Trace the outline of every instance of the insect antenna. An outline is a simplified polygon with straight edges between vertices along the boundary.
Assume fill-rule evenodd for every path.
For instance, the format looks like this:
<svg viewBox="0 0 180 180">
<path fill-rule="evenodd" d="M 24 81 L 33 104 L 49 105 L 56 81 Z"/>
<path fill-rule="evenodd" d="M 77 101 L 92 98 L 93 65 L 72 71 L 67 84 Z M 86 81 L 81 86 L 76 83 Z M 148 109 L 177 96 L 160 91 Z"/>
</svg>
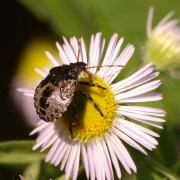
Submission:
<svg viewBox="0 0 180 180">
<path fill-rule="evenodd" d="M 95 66 L 87 67 L 87 69 L 93 68 L 106 67 L 125 67 L 122 65 L 97 65 L 99 66 Z"/>
</svg>

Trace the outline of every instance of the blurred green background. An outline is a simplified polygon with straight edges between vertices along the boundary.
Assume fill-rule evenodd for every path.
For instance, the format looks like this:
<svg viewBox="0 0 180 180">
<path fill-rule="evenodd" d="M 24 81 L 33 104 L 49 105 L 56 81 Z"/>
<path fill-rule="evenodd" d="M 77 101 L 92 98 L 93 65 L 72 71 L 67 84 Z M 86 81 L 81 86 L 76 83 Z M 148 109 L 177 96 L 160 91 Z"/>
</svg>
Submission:
<svg viewBox="0 0 180 180">
<path fill-rule="evenodd" d="M 129 42 L 135 45 L 136 50 L 132 59 L 121 76 L 126 76 L 132 72 L 142 64 L 142 52 L 146 37 L 146 22 L 148 9 L 152 4 L 155 8 L 154 25 L 170 11 L 175 11 L 175 18 L 180 18 L 180 0 L 125 0 L 35 0 L 20 0 L 18 1 L 4 1 L 1 6 L 1 17 L 3 20 L 1 31 L 2 38 L 1 47 L 0 73 L 1 81 L 1 103 L 0 107 L 1 115 L 0 138 L 1 141 L 13 140 L 32 139 L 28 134 L 31 128 L 20 111 L 19 112 L 13 104 L 12 97 L 8 95 L 13 92 L 15 87 L 11 86 L 14 76 L 21 78 L 24 65 L 28 66 L 27 62 L 31 64 L 28 70 L 33 69 L 42 57 L 36 53 L 37 49 L 36 43 L 42 44 L 42 48 L 39 46 L 38 52 L 42 52 L 49 47 L 53 52 L 55 47 L 55 41 L 61 41 L 62 35 L 69 37 L 72 36 L 84 36 L 88 43 L 92 34 L 100 30 L 107 39 L 115 32 L 119 32 L 119 36 L 124 36 L 126 44 Z M 164 99 L 159 105 L 166 110 L 167 114 L 166 118 L 167 122 L 164 125 L 164 130 L 160 131 L 161 137 L 159 140 L 160 144 L 154 152 L 150 152 L 148 158 L 132 149 L 130 149 L 132 155 L 135 160 L 139 173 L 128 176 L 123 172 L 123 179 L 133 179 L 142 180 L 146 179 L 163 180 L 180 180 L 180 108 L 179 104 L 180 100 L 180 78 L 172 77 L 163 72 L 161 76 L 163 83 L 160 89 L 164 95 Z M 0 179 L 18 179 L 18 174 L 22 174 L 25 169 L 25 176 L 29 176 L 30 171 L 35 179 L 48 179 L 48 177 L 57 178 L 61 176 L 59 170 L 43 163 L 42 159 L 45 154 L 31 151 L 32 141 L 13 141 L 11 142 L 5 142 L 0 144 Z M 27 60 L 34 58 L 39 60 L 31 63 Z M 27 72 L 25 76 L 26 81 L 32 72 Z M 31 58 L 28 52 L 28 47 L 31 47 Z M 83 174 L 79 177 L 83 180 Z M 23 58 L 26 63 L 22 62 Z"/>
</svg>

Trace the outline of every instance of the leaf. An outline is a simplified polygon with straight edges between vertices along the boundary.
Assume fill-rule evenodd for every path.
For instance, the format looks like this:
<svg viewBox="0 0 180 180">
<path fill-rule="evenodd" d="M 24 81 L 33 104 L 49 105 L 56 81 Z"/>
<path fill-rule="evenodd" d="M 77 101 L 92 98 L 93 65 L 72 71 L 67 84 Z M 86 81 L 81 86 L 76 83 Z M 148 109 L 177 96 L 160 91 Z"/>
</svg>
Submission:
<svg viewBox="0 0 180 180">
<path fill-rule="evenodd" d="M 41 168 L 41 161 L 36 161 L 32 163 L 25 169 L 25 170 L 23 174 L 23 177 L 26 179 L 30 179 L 30 177 L 33 177 L 33 180 L 38 180 L 39 178 L 39 176 Z"/>
<path fill-rule="evenodd" d="M 30 140 L 22 140 L 18 141 L 13 141 L 1 142 L 0 145 L 0 165 L 23 165 L 28 164 L 40 159 L 44 158 L 45 154 L 44 153 L 40 153 L 35 151 L 32 151 L 32 147 L 34 143 L 34 141 Z"/>
<path fill-rule="evenodd" d="M 65 180 L 65 175 L 62 175 L 57 178 L 54 180 Z"/>
<path fill-rule="evenodd" d="M 180 177 L 179 177 L 173 172 L 169 169 L 165 167 L 161 164 L 156 161 L 152 160 L 153 159 L 148 159 L 149 163 L 151 163 L 151 165 L 155 171 L 159 173 L 163 176 L 169 179 L 170 180 L 179 180 L 180 178 Z"/>
<path fill-rule="evenodd" d="M 176 152 L 175 137 L 173 133 L 172 129 L 168 124 L 164 124 L 164 128 L 160 135 L 161 135 L 159 139 L 158 138 L 159 144 L 156 151 L 155 149 L 154 156 L 155 154 L 154 158 L 160 163 L 167 167 L 170 167 L 175 164 L 178 158 L 178 153 Z M 167 147 L 171 147 L 172 148 L 167 148 Z M 170 153 L 171 155 L 171 156 L 169 155 Z"/>
<path fill-rule="evenodd" d="M 83 0 L 75 0 L 77 1 L 71 0 L 65 0 L 67 1 L 61 0 L 30 0 L 32 1 L 26 0 L 19 0 L 23 5 L 31 11 L 42 21 L 49 23 L 54 30 L 59 34 L 64 33 L 62 34 L 81 35 L 85 35 L 89 34 L 93 31 L 94 27 L 94 25 L 91 19 L 88 7 L 84 4 Z"/>
</svg>

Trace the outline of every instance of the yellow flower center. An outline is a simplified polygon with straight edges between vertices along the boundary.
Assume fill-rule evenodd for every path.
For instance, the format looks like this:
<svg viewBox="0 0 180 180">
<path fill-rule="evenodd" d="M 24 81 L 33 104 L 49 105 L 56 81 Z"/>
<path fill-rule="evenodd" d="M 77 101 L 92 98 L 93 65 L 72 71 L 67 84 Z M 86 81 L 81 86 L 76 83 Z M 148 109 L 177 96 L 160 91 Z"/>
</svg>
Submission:
<svg viewBox="0 0 180 180">
<path fill-rule="evenodd" d="M 80 85 L 79 86 L 76 94 L 75 95 L 73 102 L 75 108 L 74 109 L 71 105 L 63 116 L 58 122 L 57 120 L 58 126 L 63 134 L 75 140 L 78 140 L 86 143 L 88 141 L 93 138 L 99 137 L 106 133 L 111 126 L 113 122 L 113 119 L 115 115 L 115 111 L 116 105 L 114 97 L 110 89 L 109 85 L 108 85 L 100 78 L 96 76 L 95 75 L 92 79 L 92 83 L 95 83 L 105 88 L 106 89 L 99 88 L 94 86 Z M 73 133 L 71 136 L 70 132 L 69 125 L 76 115 L 77 119 L 77 124 L 76 124 L 72 127 L 72 131 Z M 82 95 L 79 91 L 85 92 L 87 94 L 94 100 L 92 101 L 88 98 Z M 87 78 L 82 80 L 86 81 L 90 81 Z M 98 108 L 95 107 L 94 103 L 96 104 Z"/>
</svg>

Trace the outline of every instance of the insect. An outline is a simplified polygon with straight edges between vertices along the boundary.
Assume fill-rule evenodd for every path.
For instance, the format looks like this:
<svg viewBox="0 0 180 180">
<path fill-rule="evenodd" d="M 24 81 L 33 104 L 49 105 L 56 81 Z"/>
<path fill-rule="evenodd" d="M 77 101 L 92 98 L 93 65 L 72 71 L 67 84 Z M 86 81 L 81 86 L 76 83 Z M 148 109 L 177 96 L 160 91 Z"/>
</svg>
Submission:
<svg viewBox="0 0 180 180">
<path fill-rule="evenodd" d="M 49 73 L 44 80 L 41 81 L 35 90 L 34 99 L 34 104 L 36 111 L 40 118 L 47 122 L 52 122 L 56 120 L 60 119 L 63 114 L 67 109 L 70 104 L 72 103 L 74 95 L 79 84 L 84 85 L 91 86 L 95 86 L 102 89 L 106 89 L 105 88 L 97 84 L 91 82 L 91 80 L 87 81 L 80 81 L 79 75 L 80 77 L 81 72 L 85 72 L 89 77 L 90 80 L 92 75 L 87 69 L 87 64 L 83 62 L 77 62 L 75 63 L 71 63 L 68 65 L 63 65 L 51 68 L 49 72 Z M 94 101 L 86 92 L 81 91 L 79 93 L 91 101 L 96 109 L 97 109 L 102 116 L 104 116 L 97 104 Z M 75 118 L 69 125 L 69 129 L 72 136 L 72 128 L 77 122 L 77 118 Z"/>
</svg>

